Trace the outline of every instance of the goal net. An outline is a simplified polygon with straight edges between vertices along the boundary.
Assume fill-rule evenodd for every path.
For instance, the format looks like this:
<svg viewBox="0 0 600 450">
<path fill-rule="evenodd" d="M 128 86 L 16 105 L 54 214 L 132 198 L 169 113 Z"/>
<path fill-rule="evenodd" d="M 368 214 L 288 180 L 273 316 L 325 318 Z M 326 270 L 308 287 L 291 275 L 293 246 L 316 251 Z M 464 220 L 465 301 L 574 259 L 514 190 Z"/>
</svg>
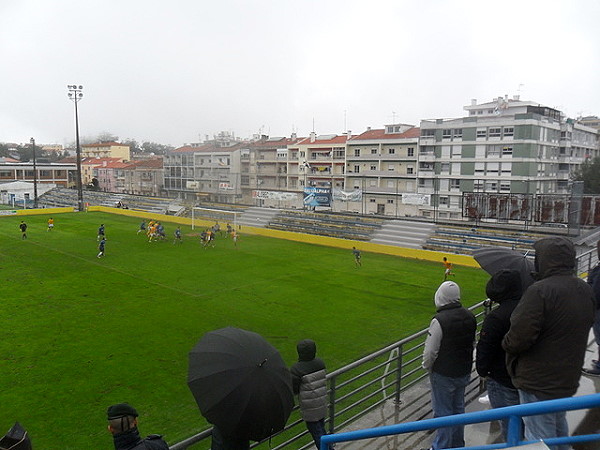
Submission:
<svg viewBox="0 0 600 450">
<path fill-rule="evenodd" d="M 235 229 L 237 229 L 238 219 L 241 214 L 241 211 L 232 211 L 217 209 L 198 207 L 192 207 L 192 229 L 199 227 L 206 227 L 213 226 L 215 222 L 219 222 L 221 229 L 225 230 L 228 223 Z"/>
</svg>

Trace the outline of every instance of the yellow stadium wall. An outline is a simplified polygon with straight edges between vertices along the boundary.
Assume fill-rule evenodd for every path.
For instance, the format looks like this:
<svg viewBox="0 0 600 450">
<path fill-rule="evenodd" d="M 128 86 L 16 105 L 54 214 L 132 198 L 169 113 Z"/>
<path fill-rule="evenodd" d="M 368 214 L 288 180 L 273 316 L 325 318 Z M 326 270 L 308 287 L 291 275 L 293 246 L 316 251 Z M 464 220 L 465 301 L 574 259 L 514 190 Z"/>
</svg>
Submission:
<svg viewBox="0 0 600 450">
<path fill-rule="evenodd" d="M 26 209 L 16 210 L 16 216 L 42 215 L 48 215 L 64 213 L 71 213 L 75 211 L 75 207 L 55 207 L 57 208 Z"/>
</svg>

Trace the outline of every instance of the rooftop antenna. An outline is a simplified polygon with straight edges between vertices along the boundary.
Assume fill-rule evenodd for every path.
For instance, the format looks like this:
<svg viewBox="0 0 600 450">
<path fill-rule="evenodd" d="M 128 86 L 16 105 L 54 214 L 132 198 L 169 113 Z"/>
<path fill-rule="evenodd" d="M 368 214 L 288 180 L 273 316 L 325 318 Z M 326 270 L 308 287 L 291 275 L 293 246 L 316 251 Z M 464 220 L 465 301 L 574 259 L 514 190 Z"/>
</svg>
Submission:
<svg viewBox="0 0 600 450">
<path fill-rule="evenodd" d="M 396 122 L 395 116 L 396 118 L 396 112 L 394 111 L 392 111 L 392 123 L 395 124 Z"/>
<path fill-rule="evenodd" d="M 346 131 L 347 129 L 347 111 L 345 108 L 344 113 L 344 126 L 343 130 Z"/>
<path fill-rule="evenodd" d="M 315 132 L 315 120 L 313 116 L 312 123 L 312 132 Z"/>
<path fill-rule="evenodd" d="M 518 85 L 518 89 L 517 92 L 520 96 L 522 89 L 522 87 L 526 86 L 525 85 L 521 83 L 521 84 Z"/>
</svg>

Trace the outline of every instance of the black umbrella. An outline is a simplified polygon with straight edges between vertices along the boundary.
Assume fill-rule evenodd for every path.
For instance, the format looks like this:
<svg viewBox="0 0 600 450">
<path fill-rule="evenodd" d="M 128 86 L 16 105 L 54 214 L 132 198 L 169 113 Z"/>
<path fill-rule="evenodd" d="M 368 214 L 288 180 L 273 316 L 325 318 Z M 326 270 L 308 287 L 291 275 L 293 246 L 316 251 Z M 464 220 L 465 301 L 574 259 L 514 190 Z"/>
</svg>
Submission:
<svg viewBox="0 0 600 450">
<path fill-rule="evenodd" d="M 188 385 L 204 417 L 219 428 L 222 434 L 232 438 L 259 441 L 282 429 L 287 421 L 294 405 L 291 377 L 290 373 L 278 351 L 257 333 L 231 327 L 227 327 L 206 333 L 195 346 L 189 355 Z"/>
<path fill-rule="evenodd" d="M 531 273 L 535 270 L 533 262 L 520 252 L 502 247 L 489 247 L 476 250 L 472 253 L 474 258 L 485 271 L 492 275 L 503 269 L 511 269 L 519 272 L 521 276 L 523 291 L 535 281 Z"/>
<path fill-rule="evenodd" d="M 25 430 L 17 421 L 6 434 L 0 440 L 0 450 L 31 450 L 32 448 L 30 439 L 26 430 Z"/>
</svg>

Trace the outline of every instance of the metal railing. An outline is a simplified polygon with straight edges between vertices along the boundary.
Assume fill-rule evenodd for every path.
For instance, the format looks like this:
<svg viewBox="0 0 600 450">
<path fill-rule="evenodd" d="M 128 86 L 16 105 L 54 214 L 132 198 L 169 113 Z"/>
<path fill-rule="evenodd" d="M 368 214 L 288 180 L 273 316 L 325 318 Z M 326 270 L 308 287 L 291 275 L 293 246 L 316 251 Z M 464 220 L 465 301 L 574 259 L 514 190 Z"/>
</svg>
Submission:
<svg viewBox="0 0 600 450">
<path fill-rule="evenodd" d="M 399 416 L 398 421 L 419 420 L 432 415 L 430 394 L 427 390 L 417 395 L 411 394 L 410 399 L 405 399 L 401 395 L 427 377 L 427 372 L 420 367 L 427 328 L 349 364 L 328 374 L 329 412 L 326 425 L 330 434 L 343 429 L 363 416 L 390 401 L 396 406 Z M 253 444 L 252 448 L 277 450 L 289 448 L 304 450 L 315 446 L 307 430 L 296 406 L 286 427 L 266 440 Z M 181 450 L 210 439 L 212 429 L 208 429 L 172 446 L 170 450 Z M 475 399 L 483 390 L 478 377 L 474 376 L 466 391 L 467 401 Z M 487 302 L 481 302 L 469 308 L 475 315 L 480 325 L 488 309 Z"/>
<path fill-rule="evenodd" d="M 321 450 L 327 450 L 329 444 L 333 443 L 354 441 L 373 438 L 435 429 L 452 426 L 461 426 L 504 419 L 508 419 L 509 423 L 506 443 L 467 447 L 463 449 L 476 450 L 507 448 L 527 444 L 532 444 L 537 441 L 527 441 L 521 440 L 522 430 L 522 417 L 556 412 L 585 409 L 600 407 L 600 393 L 572 398 L 566 398 L 519 405 L 424 420 L 342 433 L 325 435 L 321 439 Z M 600 441 L 600 433 L 593 433 L 574 436 L 557 437 L 545 439 L 544 443 L 548 445 L 561 445 L 596 441 Z"/>
</svg>

